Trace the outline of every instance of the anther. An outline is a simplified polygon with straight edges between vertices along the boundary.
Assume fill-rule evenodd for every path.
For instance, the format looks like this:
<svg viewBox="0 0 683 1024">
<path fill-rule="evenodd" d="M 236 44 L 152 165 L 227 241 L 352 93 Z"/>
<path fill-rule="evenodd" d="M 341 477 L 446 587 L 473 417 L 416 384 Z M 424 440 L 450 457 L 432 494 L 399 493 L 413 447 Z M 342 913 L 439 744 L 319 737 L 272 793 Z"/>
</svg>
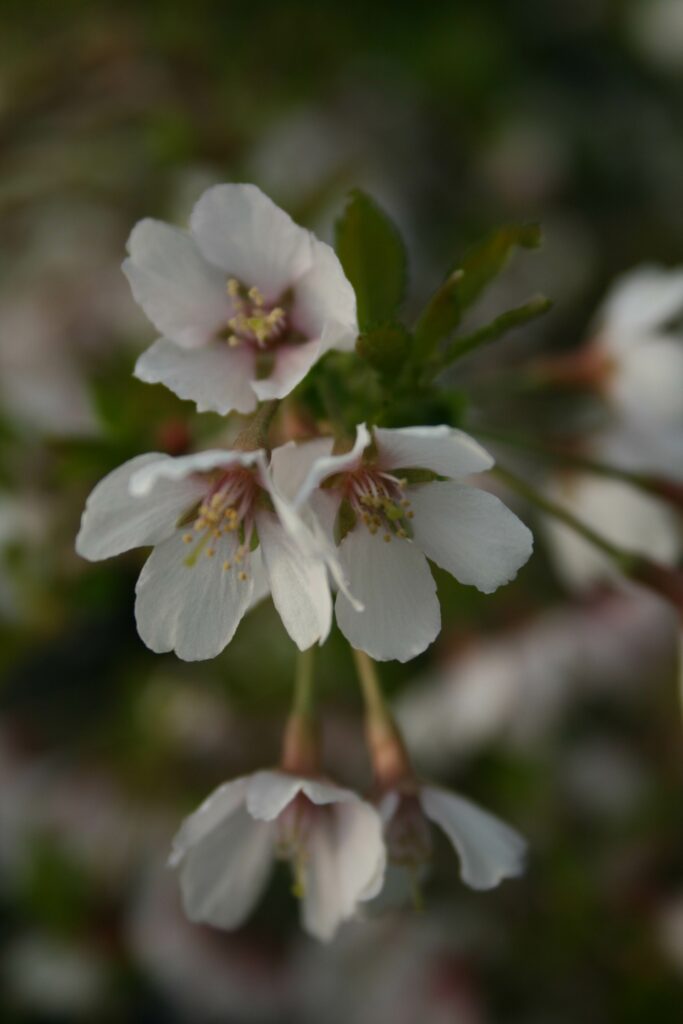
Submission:
<svg viewBox="0 0 683 1024">
<path fill-rule="evenodd" d="M 182 539 L 185 544 L 188 544 L 192 542 L 194 538 L 192 534 L 190 533 L 185 533 Z"/>
<path fill-rule="evenodd" d="M 248 575 L 245 570 L 241 570 L 238 574 L 238 579 L 243 582 L 247 580 L 248 579 Z"/>
<path fill-rule="evenodd" d="M 231 568 L 231 563 L 229 560 L 225 560 L 223 563 L 222 567 L 224 571 L 229 571 Z"/>
</svg>

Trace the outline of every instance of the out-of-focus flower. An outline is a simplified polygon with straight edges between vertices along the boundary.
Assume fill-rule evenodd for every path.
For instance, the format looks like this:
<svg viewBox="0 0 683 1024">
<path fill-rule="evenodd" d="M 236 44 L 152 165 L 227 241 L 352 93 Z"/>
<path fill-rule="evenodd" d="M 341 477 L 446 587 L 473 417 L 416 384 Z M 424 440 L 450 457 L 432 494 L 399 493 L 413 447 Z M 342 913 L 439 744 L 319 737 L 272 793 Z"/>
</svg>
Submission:
<svg viewBox="0 0 683 1024">
<path fill-rule="evenodd" d="M 612 542 L 626 550 L 643 555 L 668 565 L 675 565 L 682 550 L 683 537 L 677 513 L 661 500 L 622 481 L 586 473 L 569 471 L 556 474 L 548 489 L 552 497 L 581 521 Z M 625 581 L 607 556 L 565 524 L 555 519 L 548 519 L 544 524 L 554 562 L 564 581 L 575 591 L 586 590 L 605 580 L 624 585 Z"/>
<path fill-rule="evenodd" d="M 58 1016 L 71 1020 L 96 1018 L 102 1010 L 109 979 L 105 962 L 91 947 L 36 932 L 16 937 L 4 951 L 3 977 L 5 993 L 11 1003 L 22 1010 L 47 1015 L 50 1019 Z"/>
<path fill-rule="evenodd" d="M 75 354 L 68 344 L 68 333 L 60 328 L 60 309 L 52 309 L 42 296 L 33 294 L 0 299 L 0 406 L 13 421 L 30 432 L 46 432 L 64 436 L 94 434 L 97 430 L 97 422 L 84 377 Z"/>
<path fill-rule="evenodd" d="M 193 400 L 200 411 L 251 413 L 260 400 L 282 398 L 294 388 L 323 354 L 332 349 L 351 350 L 358 335 L 355 294 L 333 249 L 299 226 L 254 185 L 230 184 L 209 188 L 194 206 L 189 233 L 150 218 L 138 223 L 131 234 L 123 267 L 136 299 L 163 337 L 139 358 L 134 372 L 143 382 L 163 383 L 181 397 Z"/>
<path fill-rule="evenodd" d="M 678 0 L 637 0 L 627 8 L 627 24 L 633 45 L 653 64 L 665 71 L 680 75 L 683 68 L 683 8 Z"/>
<path fill-rule="evenodd" d="M 656 430 L 665 436 L 673 430 L 683 446 L 683 342 L 680 319 L 683 315 L 683 269 L 666 269 L 653 266 L 639 268 L 620 278 L 609 293 L 597 317 L 597 334 L 592 346 L 606 361 L 601 390 L 620 421 L 630 421 L 649 431 Z M 680 445 L 677 460 L 670 468 L 681 476 Z"/>
<path fill-rule="evenodd" d="M 305 929 L 320 940 L 331 940 L 340 925 L 354 914 L 358 903 L 373 898 L 381 887 L 386 862 L 381 821 L 375 810 L 352 792 L 325 781 L 277 771 L 262 771 L 221 785 L 185 822 L 174 841 L 170 864 L 179 867 L 184 906 L 190 919 L 228 929 L 239 927 L 251 911 L 262 892 L 276 856 L 290 861 L 294 877 L 294 892 L 302 900 L 302 922 Z"/>
<path fill-rule="evenodd" d="M 287 957 L 275 946 L 258 936 L 229 935 L 195 925 L 182 913 L 174 878 L 156 862 L 149 866 L 135 888 L 125 924 L 125 932 L 127 944 L 138 967 L 173 1007 L 174 1016 L 191 1024 L 215 1024 L 220 1020 L 241 1020 L 277 1024 L 285 1018 L 291 1018 L 292 987 Z"/>
<path fill-rule="evenodd" d="M 332 455 L 332 441 L 298 445 L 286 445 L 272 453 L 275 480 L 299 505 L 309 504 L 327 536 L 340 538 L 339 561 L 350 591 L 365 609 L 359 612 L 343 590 L 337 595 L 336 610 L 338 625 L 351 644 L 379 660 L 407 661 L 420 653 L 439 635 L 440 611 L 428 558 L 460 580 L 488 594 L 513 578 L 532 553 L 532 535 L 525 525 L 494 495 L 461 482 L 459 478 L 491 468 L 494 460 L 479 444 L 463 432 L 444 426 L 373 430 L 360 425 L 352 450 L 343 455 Z"/>
<path fill-rule="evenodd" d="M 305 544 L 308 534 L 295 512 L 275 491 L 263 451 L 214 450 L 175 458 L 157 453 L 138 456 L 113 471 L 98 484 L 87 501 L 75 547 L 81 555 L 95 562 L 138 546 L 155 545 L 136 586 L 136 619 L 141 638 L 155 652 L 175 651 L 184 661 L 213 658 L 230 642 L 241 619 L 252 604 L 270 592 L 289 635 L 302 650 L 326 638 L 330 628 L 332 608 L 325 564 Z"/>
<path fill-rule="evenodd" d="M 487 637 L 450 659 L 426 677 L 419 678 L 396 702 L 396 715 L 406 741 L 419 766 L 428 772 L 439 770 L 502 739 L 506 746 L 527 748 L 550 737 L 571 706 L 594 695 L 631 702 L 646 674 L 665 672 L 674 655 L 676 616 L 657 598 L 643 590 L 630 593 L 609 593 L 587 606 L 555 609 L 512 631 Z"/>
</svg>

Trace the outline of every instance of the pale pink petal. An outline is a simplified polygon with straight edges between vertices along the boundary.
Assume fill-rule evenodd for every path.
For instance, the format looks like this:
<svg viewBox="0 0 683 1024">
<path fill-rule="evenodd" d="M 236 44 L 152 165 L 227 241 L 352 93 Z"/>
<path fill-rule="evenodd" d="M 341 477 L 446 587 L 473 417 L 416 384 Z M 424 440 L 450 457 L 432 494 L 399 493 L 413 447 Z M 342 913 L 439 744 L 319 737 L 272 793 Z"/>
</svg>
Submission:
<svg viewBox="0 0 683 1024">
<path fill-rule="evenodd" d="M 244 776 L 222 784 L 210 794 L 196 810 L 184 820 L 172 843 L 172 849 L 169 859 L 169 866 L 177 866 L 189 850 L 211 832 L 226 818 L 230 816 L 241 806 L 245 804 L 247 788 L 250 776 Z"/>
<path fill-rule="evenodd" d="M 431 483 L 408 489 L 415 518 L 411 522 L 415 541 L 429 558 L 461 582 L 474 585 L 484 593 L 490 593 L 513 578 L 532 553 L 533 538 L 528 528 L 494 495 L 473 487 L 448 481 Z"/>
<path fill-rule="evenodd" d="M 292 441 L 273 449 L 270 464 L 274 483 L 280 493 L 286 498 L 292 501 L 296 498 L 312 466 L 318 458 L 330 456 L 335 440 L 331 437 L 321 437 L 309 441 L 297 442 Z"/>
<path fill-rule="evenodd" d="M 241 580 L 235 570 L 224 571 L 223 560 L 233 560 L 237 540 L 232 533 L 216 541 L 216 553 L 213 558 L 201 553 L 193 565 L 188 565 L 188 548 L 182 541 L 183 531 L 178 531 L 175 535 L 158 545 L 145 563 L 137 584 L 135 612 L 138 631 L 145 644 L 156 653 L 174 651 L 181 660 L 191 661 L 212 658 L 218 655 L 230 641 L 250 604 L 254 579 Z"/>
<path fill-rule="evenodd" d="M 434 641 L 440 629 L 440 611 L 435 584 L 425 557 L 417 545 L 408 540 L 394 538 L 386 544 L 381 533 L 373 535 L 360 524 L 346 535 L 339 549 L 341 563 L 351 592 L 364 606 L 364 611 L 357 612 L 343 593 L 337 594 L 336 613 L 339 628 L 350 643 L 378 660 L 394 659 L 405 662 L 421 653 Z"/>
<path fill-rule="evenodd" d="M 135 226 L 128 241 L 129 258 L 123 262 L 123 269 L 129 281 L 135 299 L 158 330 L 179 345 L 191 348 L 208 344 L 232 316 L 232 307 L 226 291 L 226 275 L 205 261 L 190 234 L 160 221 L 145 218 Z"/>
<path fill-rule="evenodd" d="M 310 233 L 299 226 L 255 186 L 250 184 L 224 184 L 212 187 L 204 193 L 195 206 L 191 218 L 191 230 L 204 257 L 222 270 L 226 276 L 234 277 L 247 287 L 258 286 L 267 301 L 275 301 L 311 267 L 312 250 Z"/>
<path fill-rule="evenodd" d="M 375 428 L 374 433 L 377 444 L 382 469 L 399 469 L 420 468 L 427 469 L 445 477 L 460 477 L 490 469 L 494 464 L 493 458 L 480 444 L 463 431 L 446 426 L 420 426 L 395 429 Z"/>
<path fill-rule="evenodd" d="M 359 424 L 356 429 L 356 437 L 353 447 L 348 451 L 342 454 L 321 456 L 312 465 L 302 485 L 296 500 L 297 503 L 302 503 L 307 501 L 319 485 L 328 477 L 354 468 L 360 463 L 363 452 L 370 445 L 372 438 L 365 424 Z"/>
<path fill-rule="evenodd" d="M 274 604 L 290 637 L 300 650 L 306 650 L 314 644 L 323 642 L 329 633 L 332 620 L 332 601 L 324 562 L 304 552 L 298 542 L 283 526 L 275 515 L 264 510 L 257 514 L 257 526 L 264 566 Z"/>
<path fill-rule="evenodd" d="M 309 337 L 322 340 L 324 352 L 333 348 L 346 351 L 353 350 L 358 334 L 355 291 L 345 275 L 337 255 L 329 245 L 312 237 L 312 266 L 297 282 L 295 294 L 294 317 L 297 325 Z"/>
<path fill-rule="evenodd" d="M 284 398 L 300 383 L 321 355 L 321 344 L 319 339 L 302 343 L 289 345 L 281 344 L 273 348 L 274 366 L 270 375 L 261 379 L 253 380 L 251 385 L 255 393 L 261 401 Z"/>
<path fill-rule="evenodd" d="M 683 311 L 683 269 L 670 269 L 654 266 L 644 266 L 636 269 L 619 278 L 609 293 L 598 316 L 601 343 L 616 356 L 620 356 L 645 336 L 656 332 L 670 320 Z"/>
<path fill-rule="evenodd" d="M 462 880 L 472 888 L 482 890 L 494 888 L 505 878 L 515 877 L 523 873 L 526 851 L 526 842 L 517 832 L 488 812 L 460 796 L 435 787 L 425 786 L 420 791 L 419 798 L 425 815 L 442 828 L 460 856 Z"/>
<path fill-rule="evenodd" d="M 249 812 L 255 819 L 269 822 L 275 820 L 297 795 L 301 790 L 305 780 L 300 777 L 279 771 L 258 771 L 251 776 L 249 780 L 246 797 L 246 805 Z"/>
<path fill-rule="evenodd" d="M 201 498 L 205 491 L 205 484 L 194 479 L 167 480 L 146 497 L 133 497 L 130 492 L 130 484 L 133 477 L 141 471 L 145 472 L 174 461 L 160 452 L 136 456 L 113 471 L 97 484 L 87 500 L 76 542 L 76 550 L 82 557 L 94 561 L 114 556 L 135 547 L 155 544 L 168 538 L 175 532 L 177 520 Z"/>
<path fill-rule="evenodd" d="M 180 398 L 195 402 L 199 412 L 216 412 L 224 416 L 233 411 L 245 414 L 256 409 L 257 399 L 252 385 L 255 372 L 254 351 L 247 345 L 232 349 L 225 341 L 215 341 L 200 349 L 187 350 L 162 337 L 158 340 L 138 358 L 134 372 L 135 377 L 147 383 L 162 383 Z"/>
</svg>

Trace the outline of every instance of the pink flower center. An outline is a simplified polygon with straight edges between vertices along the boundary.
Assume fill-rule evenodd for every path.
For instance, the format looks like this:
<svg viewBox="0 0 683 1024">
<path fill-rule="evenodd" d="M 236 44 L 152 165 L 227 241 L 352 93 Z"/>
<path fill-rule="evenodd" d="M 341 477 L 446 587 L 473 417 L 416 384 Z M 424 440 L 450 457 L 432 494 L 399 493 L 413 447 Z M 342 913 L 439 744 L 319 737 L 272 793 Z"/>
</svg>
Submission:
<svg viewBox="0 0 683 1024">
<path fill-rule="evenodd" d="M 241 581 L 249 579 L 249 563 L 254 525 L 254 504 L 261 489 L 252 470 L 240 466 L 226 470 L 209 490 L 199 507 L 191 530 L 183 535 L 183 542 L 192 548 L 184 563 L 192 568 L 200 557 L 215 558 L 218 554 L 224 571 L 230 571 L 234 566 Z"/>
</svg>

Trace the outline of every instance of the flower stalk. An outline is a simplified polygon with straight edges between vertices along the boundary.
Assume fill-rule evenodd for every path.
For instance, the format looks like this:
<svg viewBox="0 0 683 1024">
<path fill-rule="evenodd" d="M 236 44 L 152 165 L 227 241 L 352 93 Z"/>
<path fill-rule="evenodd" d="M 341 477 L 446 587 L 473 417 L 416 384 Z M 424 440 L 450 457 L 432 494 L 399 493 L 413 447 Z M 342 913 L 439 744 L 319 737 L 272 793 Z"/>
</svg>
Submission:
<svg viewBox="0 0 683 1024">
<path fill-rule="evenodd" d="M 248 420 L 237 436 L 232 446 L 235 449 L 243 451 L 264 450 L 269 452 L 270 448 L 268 437 L 270 426 L 277 412 L 280 403 L 277 399 L 262 403 Z"/>
<path fill-rule="evenodd" d="M 315 647 L 297 653 L 292 708 L 285 727 L 282 747 L 281 766 L 284 770 L 295 774 L 313 775 L 318 773 L 320 766 L 320 743 L 319 730 L 313 706 L 313 692 Z"/>
<path fill-rule="evenodd" d="M 351 647 L 352 652 L 365 705 L 365 724 L 366 736 L 376 783 L 380 790 L 387 790 L 412 777 L 413 772 L 408 753 L 393 716 L 384 697 L 374 661 L 363 651 Z"/>
</svg>

